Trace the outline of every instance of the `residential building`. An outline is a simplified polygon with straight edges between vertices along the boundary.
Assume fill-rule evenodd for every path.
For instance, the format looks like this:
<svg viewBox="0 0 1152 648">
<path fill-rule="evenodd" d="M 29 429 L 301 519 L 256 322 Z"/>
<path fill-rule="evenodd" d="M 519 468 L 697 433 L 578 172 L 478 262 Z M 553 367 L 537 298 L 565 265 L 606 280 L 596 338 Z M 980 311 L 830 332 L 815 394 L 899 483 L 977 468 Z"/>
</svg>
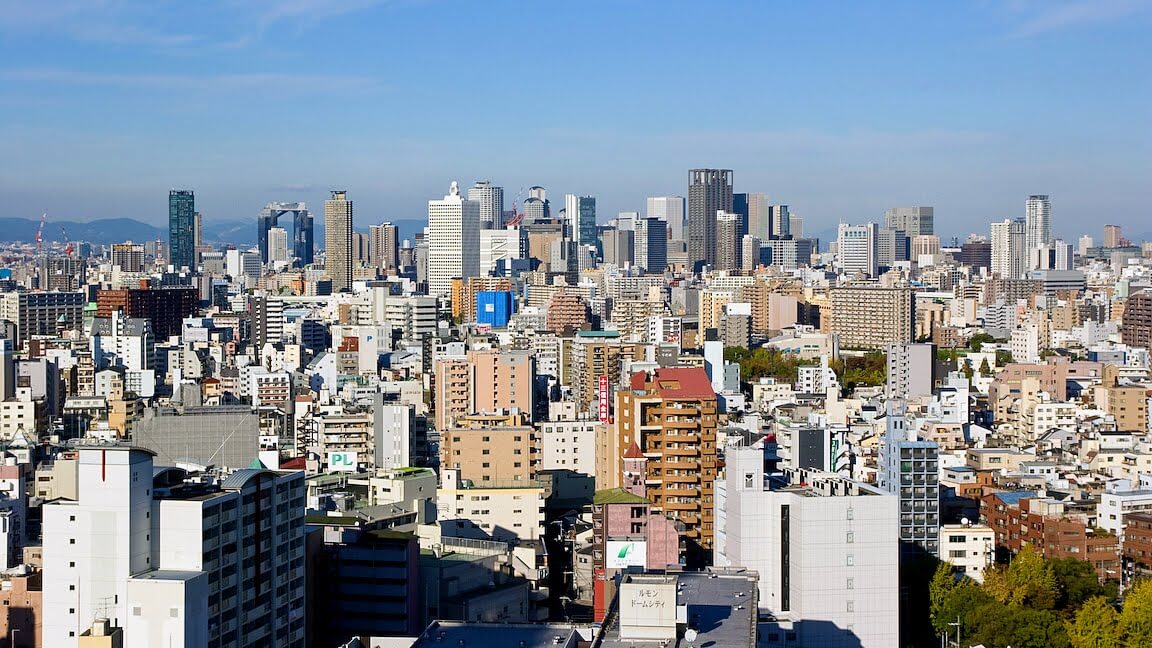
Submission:
<svg viewBox="0 0 1152 648">
<path fill-rule="evenodd" d="M 943 525 L 940 531 L 940 559 L 951 564 L 957 573 L 972 579 L 979 583 L 983 583 L 985 570 L 995 562 L 995 533 L 990 527 L 965 521 L 964 523 Z"/>
<path fill-rule="evenodd" d="M 83 292 L 64 292 L 58 291 L 36 292 L 14 292 L 5 292 L 0 300 L 0 320 L 7 320 L 15 325 L 15 342 L 19 349 L 34 336 L 56 336 L 66 331 L 81 330 L 83 313 L 86 300 Z"/>
<path fill-rule="evenodd" d="M 721 210 L 715 214 L 715 260 L 713 266 L 715 270 L 733 271 L 740 269 L 740 232 L 741 228 L 740 215 L 735 213 Z"/>
<path fill-rule="evenodd" d="M 937 385 L 936 364 L 936 344 L 895 344 L 888 347 L 887 354 L 887 375 L 886 391 L 888 398 L 909 399 L 932 396 Z"/>
<path fill-rule="evenodd" d="M 348 199 L 345 191 L 330 191 L 330 199 L 325 202 L 325 273 L 332 282 L 332 293 L 351 291 L 353 259 L 352 255 L 353 213 L 353 203 Z"/>
<path fill-rule="evenodd" d="M 1028 258 L 1027 235 L 1027 226 L 1025 220 L 1019 219 L 991 223 L 991 273 L 1007 279 L 1019 279 L 1025 273 Z"/>
<path fill-rule="evenodd" d="M 844 287 L 830 289 L 831 312 L 828 317 L 828 331 L 839 336 L 841 347 L 847 349 L 884 350 L 893 344 L 907 344 L 915 341 L 915 328 L 916 296 L 912 289 L 903 288 Z"/>
<path fill-rule="evenodd" d="M 914 431 L 909 429 L 905 418 L 906 404 L 901 400 L 889 400 L 887 410 L 886 431 L 879 448 L 877 484 L 880 489 L 898 497 L 900 505 L 900 521 L 899 528 L 902 556 L 912 557 L 920 553 L 939 557 L 939 536 L 940 532 L 938 466 L 939 446 L 935 441 L 916 440 Z"/>
<path fill-rule="evenodd" d="M 1026 202 L 1026 211 L 1025 222 L 1026 226 L 1025 241 L 1025 250 L 1030 251 L 1041 246 L 1045 245 L 1052 240 L 1051 205 L 1049 195 L 1030 195 Z"/>
</svg>

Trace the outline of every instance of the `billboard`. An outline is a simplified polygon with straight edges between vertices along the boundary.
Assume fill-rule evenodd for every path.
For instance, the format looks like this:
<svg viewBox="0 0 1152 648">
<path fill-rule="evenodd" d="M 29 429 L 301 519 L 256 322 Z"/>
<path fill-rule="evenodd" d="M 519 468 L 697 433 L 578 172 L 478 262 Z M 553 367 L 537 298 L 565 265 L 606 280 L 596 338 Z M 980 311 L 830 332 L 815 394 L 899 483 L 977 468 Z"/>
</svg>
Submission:
<svg viewBox="0 0 1152 648">
<path fill-rule="evenodd" d="M 606 375 L 599 376 L 598 391 L 598 412 L 600 424 L 608 424 L 612 422 L 610 411 L 610 400 L 611 394 L 609 377 Z"/>
<path fill-rule="evenodd" d="M 329 471 L 338 472 L 356 472 L 358 463 L 357 453 L 353 452 L 329 452 L 327 456 Z"/>
<path fill-rule="evenodd" d="M 645 567 L 647 562 L 646 541 L 615 541 L 609 540 L 606 544 L 606 567 L 610 569 L 624 569 L 630 567 Z"/>
</svg>

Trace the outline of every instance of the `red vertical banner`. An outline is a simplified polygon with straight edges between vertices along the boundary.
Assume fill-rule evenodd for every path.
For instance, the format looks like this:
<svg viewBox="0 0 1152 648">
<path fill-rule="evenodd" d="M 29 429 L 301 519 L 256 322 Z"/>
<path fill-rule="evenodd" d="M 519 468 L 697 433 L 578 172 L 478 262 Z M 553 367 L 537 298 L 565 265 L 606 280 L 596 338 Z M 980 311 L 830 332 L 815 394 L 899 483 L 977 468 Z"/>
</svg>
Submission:
<svg viewBox="0 0 1152 648">
<path fill-rule="evenodd" d="M 599 377 L 598 407 L 599 421 L 603 424 L 607 424 L 611 423 L 610 406 L 610 384 L 608 376 L 603 375 Z"/>
</svg>

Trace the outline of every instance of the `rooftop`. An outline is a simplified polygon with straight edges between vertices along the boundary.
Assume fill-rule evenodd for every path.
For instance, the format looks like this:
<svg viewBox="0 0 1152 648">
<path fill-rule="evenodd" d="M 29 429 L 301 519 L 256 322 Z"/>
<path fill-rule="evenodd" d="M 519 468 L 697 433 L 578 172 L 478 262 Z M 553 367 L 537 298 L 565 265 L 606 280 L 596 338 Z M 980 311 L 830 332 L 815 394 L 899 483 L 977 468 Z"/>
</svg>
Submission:
<svg viewBox="0 0 1152 648">
<path fill-rule="evenodd" d="M 603 504 L 611 504 L 648 503 L 647 499 L 620 488 L 615 488 L 596 491 L 593 497 L 593 503 L 598 505 Z"/>
<path fill-rule="evenodd" d="M 680 399 L 713 399 L 716 395 L 704 369 L 700 367 L 663 367 L 651 372 L 650 386 L 657 391 L 662 398 Z M 637 372 L 631 375 L 631 388 L 635 391 L 644 391 L 649 383 L 649 372 Z"/>
<path fill-rule="evenodd" d="M 572 625 L 565 624 L 544 625 L 528 624 L 494 624 L 447 621 L 435 621 L 426 629 L 412 646 L 412 648 L 455 648 L 459 646 L 470 648 L 541 648 L 576 648 L 580 636 Z"/>
</svg>

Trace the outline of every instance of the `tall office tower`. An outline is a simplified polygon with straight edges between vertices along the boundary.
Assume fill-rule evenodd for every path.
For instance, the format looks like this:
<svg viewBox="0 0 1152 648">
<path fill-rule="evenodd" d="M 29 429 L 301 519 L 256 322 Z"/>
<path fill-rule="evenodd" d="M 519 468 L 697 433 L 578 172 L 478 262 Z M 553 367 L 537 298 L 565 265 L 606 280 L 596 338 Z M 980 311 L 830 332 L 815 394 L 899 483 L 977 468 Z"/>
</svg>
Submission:
<svg viewBox="0 0 1152 648">
<path fill-rule="evenodd" d="M 195 269 L 195 244 L 194 237 L 195 203 L 194 192 L 190 190 L 171 190 L 169 196 L 169 236 L 170 264 L 178 271 L 183 268 Z"/>
<path fill-rule="evenodd" d="M 193 242 L 194 256 L 198 254 L 203 244 L 203 226 L 201 213 L 197 211 L 194 213 L 193 234 Z"/>
<path fill-rule="evenodd" d="M 458 184 L 453 180 L 448 194 L 441 200 L 429 200 L 428 205 L 428 295 L 447 298 L 451 291 L 451 280 L 456 277 L 464 278 L 479 276 L 480 220 L 480 203 L 465 199 L 460 194 Z"/>
<path fill-rule="evenodd" d="M 1026 232 L 1025 249 L 1029 251 L 1047 243 L 1052 239 L 1051 222 L 1051 205 L 1048 195 L 1030 195 L 1026 203 Z"/>
<path fill-rule="evenodd" d="M 748 210 L 749 212 L 748 198 L 749 194 L 745 193 L 733 193 L 733 204 L 731 212 L 739 215 L 739 222 L 738 241 L 744 234 L 748 233 Z"/>
<path fill-rule="evenodd" d="M 648 197 L 646 201 L 646 216 L 650 218 L 660 218 L 666 222 L 670 230 L 670 240 L 683 240 L 685 227 L 685 202 L 682 196 L 671 196 L 669 197 Z"/>
<path fill-rule="evenodd" d="M 761 240 L 767 240 L 771 233 L 772 219 L 768 195 L 764 193 L 746 193 L 747 211 L 747 227 L 744 233 L 753 235 Z"/>
<path fill-rule="evenodd" d="M 346 191 L 334 190 L 330 192 L 330 199 L 325 202 L 325 249 L 326 253 L 325 268 L 327 276 L 332 280 L 332 293 L 351 291 L 352 284 L 353 203 L 347 199 Z"/>
<path fill-rule="evenodd" d="M 991 224 L 991 271 L 1002 278 L 1017 279 L 1024 273 L 1027 260 L 1026 231 L 1026 223 L 1024 219 L 1014 219 Z"/>
<path fill-rule="evenodd" d="M 131 243 L 123 243 L 121 244 L 113 244 L 111 250 L 111 262 L 113 267 L 119 267 L 122 272 L 135 273 L 140 273 L 144 271 L 145 257 L 144 245 Z"/>
<path fill-rule="evenodd" d="M 547 202 L 536 198 L 530 197 L 524 201 L 522 208 L 524 216 L 523 224 L 530 224 L 548 219 L 549 210 Z"/>
<path fill-rule="evenodd" d="M 741 269 L 747 271 L 754 271 L 759 264 L 761 259 L 760 252 L 762 242 L 760 238 L 751 234 L 746 234 L 742 237 L 741 246 Z"/>
<path fill-rule="evenodd" d="M 599 249 L 598 233 L 596 223 L 596 198 L 589 196 L 578 196 L 568 193 L 565 197 L 565 214 L 569 224 L 569 236 L 580 246 L 594 245 Z"/>
<path fill-rule="evenodd" d="M 268 263 L 268 231 L 272 228 L 278 226 L 279 218 L 291 212 L 293 219 L 292 253 L 295 265 L 302 266 L 310 264 L 314 261 L 313 236 L 313 218 L 305 203 L 270 202 L 262 209 L 258 219 L 258 241 L 260 252 L 261 263 Z"/>
<path fill-rule="evenodd" d="M 789 227 L 789 232 L 793 239 L 800 239 L 804 238 L 804 221 L 803 217 L 791 214 L 786 214 L 787 216 Z"/>
<path fill-rule="evenodd" d="M 909 239 L 903 232 L 885 227 L 877 227 L 876 232 L 876 250 L 877 266 L 891 268 L 898 261 L 908 261 L 910 245 Z"/>
<path fill-rule="evenodd" d="M 369 226 L 371 252 L 379 269 L 394 269 L 399 267 L 398 228 L 390 222 L 385 222 L 380 225 Z"/>
<path fill-rule="evenodd" d="M 887 402 L 887 429 L 880 446 L 877 484 L 880 489 L 899 497 L 901 514 L 900 521 L 901 556 L 911 558 L 924 554 L 935 556 L 939 553 L 939 532 L 940 526 L 939 507 L 938 462 L 939 448 L 937 442 L 916 440 L 914 432 L 908 429 L 905 418 L 906 404 L 904 400 L 896 399 Z"/>
<path fill-rule="evenodd" d="M 1108 249 L 1119 247 L 1121 246 L 1122 236 L 1121 227 L 1117 225 L 1106 224 L 1104 227 L 1103 247 Z"/>
<path fill-rule="evenodd" d="M 503 228 L 504 192 L 502 187 L 492 185 L 489 180 L 480 180 L 470 187 L 467 194 L 468 200 L 478 202 L 480 206 L 480 229 L 499 229 Z"/>
<path fill-rule="evenodd" d="M 885 217 L 885 226 L 890 229 L 904 231 L 908 237 L 913 238 L 917 236 L 934 234 L 934 207 L 897 207 L 886 210 Z"/>
<path fill-rule="evenodd" d="M 540 186 L 533 186 L 528 189 L 528 196 L 523 207 L 526 215 L 525 221 L 531 222 L 533 214 L 528 214 L 528 206 L 530 201 L 534 201 L 533 211 L 540 213 L 536 216 L 536 220 L 541 220 L 551 218 L 552 216 L 550 203 L 547 197 L 547 193 L 545 188 Z"/>
<path fill-rule="evenodd" d="M 689 261 L 697 272 L 704 265 L 715 265 L 717 252 L 716 229 L 718 211 L 731 212 L 733 199 L 732 184 L 733 174 L 731 170 L 713 169 L 694 169 L 689 171 L 688 206 L 687 224 L 689 249 Z"/>
<path fill-rule="evenodd" d="M 635 247 L 635 265 L 645 272 L 654 274 L 663 273 L 667 267 L 667 226 L 664 220 L 652 217 L 638 219 L 635 223 L 634 235 Z"/>
<path fill-rule="evenodd" d="M 281 227 L 273 227 L 268 232 L 268 262 L 273 264 L 278 263 L 285 263 L 289 261 L 288 250 L 288 231 Z"/>
<path fill-rule="evenodd" d="M 715 235 L 714 258 L 712 264 L 714 269 L 731 271 L 739 269 L 740 261 L 741 219 L 740 215 L 733 212 L 720 211 L 716 213 L 715 222 L 716 231 Z"/>
<path fill-rule="evenodd" d="M 216 646 L 227 648 L 262 645 L 299 648 L 305 645 L 304 511 L 306 506 L 304 473 L 242 468 L 215 483 L 193 479 L 184 469 L 154 467 L 154 452 L 124 445 L 101 445 L 76 448 L 75 500 L 60 498 L 43 507 L 43 645 L 63 648 L 120 643 L 87 643 L 94 638 L 80 636 L 98 618 L 106 618 L 112 626 L 122 628 L 123 646 Z"/>
<path fill-rule="evenodd" d="M 847 275 L 854 275 L 862 272 L 871 277 L 876 277 L 878 273 L 877 252 L 877 229 L 875 224 L 871 223 L 864 225 L 851 225 L 842 223 L 838 226 L 837 249 L 837 260 L 842 271 Z"/>
<path fill-rule="evenodd" d="M 793 234 L 791 220 L 792 219 L 787 205 L 769 205 L 769 239 L 776 239 L 787 238 Z M 795 237 L 798 238 L 802 235 L 802 232 Z"/>
</svg>

